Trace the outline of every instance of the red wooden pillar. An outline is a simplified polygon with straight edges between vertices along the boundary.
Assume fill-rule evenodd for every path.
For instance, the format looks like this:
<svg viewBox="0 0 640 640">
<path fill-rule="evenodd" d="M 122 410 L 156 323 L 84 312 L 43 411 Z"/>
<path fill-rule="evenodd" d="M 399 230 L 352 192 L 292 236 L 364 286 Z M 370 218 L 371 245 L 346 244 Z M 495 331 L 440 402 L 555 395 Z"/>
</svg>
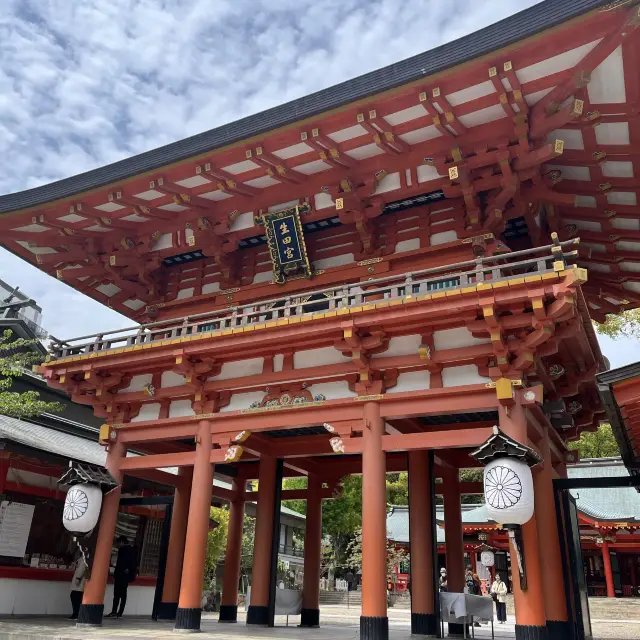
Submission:
<svg viewBox="0 0 640 640">
<path fill-rule="evenodd" d="M 535 514 L 530 521 L 522 526 L 522 536 L 527 576 L 527 590 L 520 589 L 520 576 L 515 548 L 510 539 L 511 568 L 516 620 L 516 637 L 527 637 L 544 639 L 548 638 L 543 590 L 541 560 L 536 519 Z M 527 428 L 526 411 L 517 401 L 513 406 L 508 407 L 499 406 L 499 413 L 500 429 L 510 437 L 526 445 L 527 441 Z"/>
<path fill-rule="evenodd" d="M 382 436 L 384 432 L 384 423 L 381 418 L 379 404 L 374 402 L 365 402 L 364 415 L 362 467 L 363 475 L 362 528 L 362 614 L 360 620 L 360 635 L 363 640 L 388 640 L 386 551 L 386 458 L 382 446 Z"/>
<path fill-rule="evenodd" d="M 615 590 L 611 560 L 608 541 L 604 541 L 601 547 L 602 549 L 603 562 L 607 592 L 607 598 L 615 598 Z"/>
<path fill-rule="evenodd" d="M 251 585 L 250 604 L 247 614 L 247 624 L 269 625 L 269 598 L 271 582 L 276 577 L 271 575 L 271 560 L 277 469 L 277 459 L 269 456 L 261 456 L 259 474 L 259 494 L 257 508 L 257 516 L 254 543 L 254 550 Z"/>
<path fill-rule="evenodd" d="M 561 640 L 571 635 L 569 627 L 561 551 L 557 523 L 558 514 L 556 513 L 553 489 L 553 469 L 547 429 L 545 429 L 545 436 L 539 444 L 539 448 L 543 458 L 543 467 L 533 471 L 534 489 L 535 514 L 540 551 L 544 554 L 545 567 L 542 573 L 542 583 L 545 612 L 549 638 Z"/>
<path fill-rule="evenodd" d="M 85 586 L 82 604 L 79 611 L 78 620 L 78 625 L 85 625 L 98 626 L 102 624 L 102 620 L 104 608 L 104 599 L 117 520 L 121 490 L 119 486 L 104 496 L 102 507 L 97 540 L 91 570 L 91 576 Z M 109 445 L 105 467 L 119 484 L 122 480 L 122 474 L 120 470 L 120 463 L 127 453 L 124 444 L 117 441 Z"/>
<path fill-rule="evenodd" d="M 447 588 L 449 592 L 463 593 L 465 584 L 464 550 L 461 508 L 461 499 L 459 479 L 459 473 L 457 469 L 448 469 L 442 473 L 443 486 L 442 484 L 444 508 L 446 554 Z M 449 634 L 463 634 L 463 625 L 449 623 Z"/>
<path fill-rule="evenodd" d="M 516 617 L 516 636 L 546 639 L 548 637 L 542 583 L 542 572 L 536 519 L 535 514 L 531 520 L 522 526 L 522 543 L 525 555 L 525 563 L 527 575 L 527 589 L 523 591 L 520 587 L 520 577 L 516 553 L 512 541 L 510 541 L 511 564 L 513 591 Z"/>
<path fill-rule="evenodd" d="M 321 565 L 322 515 L 322 500 L 321 496 L 322 482 L 316 474 L 310 474 L 308 478 L 305 541 L 304 542 L 304 569 L 303 598 L 301 616 L 301 627 L 318 627 L 320 623 L 319 588 Z"/>
<path fill-rule="evenodd" d="M 175 627 L 179 631 L 196 631 L 200 629 L 201 613 L 201 604 L 207 542 L 211 512 L 211 503 L 213 483 L 213 466 L 210 461 L 212 448 L 211 425 L 209 421 L 204 420 L 199 422 L 196 438 L 196 452 L 189 508 L 180 592 Z"/>
<path fill-rule="evenodd" d="M 428 451 L 411 451 L 408 455 L 409 508 L 410 526 L 409 530 L 411 571 L 411 634 L 435 635 L 437 628 L 437 619 L 434 608 L 433 540 L 432 529 L 431 480 L 430 460 Z"/>
<path fill-rule="evenodd" d="M 193 467 L 181 467 L 177 472 L 182 481 L 181 485 L 175 489 L 166 565 L 162 598 L 158 611 L 158 619 L 175 620 L 179 597 L 186 536 L 193 471 Z"/>
<path fill-rule="evenodd" d="M 234 496 L 230 504 L 230 511 L 225 558 L 223 586 L 219 618 L 219 622 L 237 622 L 237 609 L 238 589 L 240 574 L 245 504 L 244 506 L 244 482 L 234 479 L 232 483 L 232 489 Z"/>
</svg>

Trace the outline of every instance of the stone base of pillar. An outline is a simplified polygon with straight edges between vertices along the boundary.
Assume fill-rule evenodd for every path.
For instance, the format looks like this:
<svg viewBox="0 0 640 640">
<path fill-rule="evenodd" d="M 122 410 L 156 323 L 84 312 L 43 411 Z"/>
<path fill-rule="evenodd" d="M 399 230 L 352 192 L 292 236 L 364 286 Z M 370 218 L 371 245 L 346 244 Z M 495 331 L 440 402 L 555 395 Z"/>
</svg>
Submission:
<svg viewBox="0 0 640 640">
<path fill-rule="evenodd" d="M 389 636 L 388 621 L 388 617 L 360 616 L 360 636 L 361 640 L 388 640 Z"/>
<path fill-rule="evenodd" d="M 233 623 L 237 622 L 237 605 L 220 605 L 219 618 L 219 622 L 229 623 Z"/>
<path fill-rule="evenodd" d="M 77 622 L 77 626 L 101 626 L 103 617 L 104 605 L 102 604 L 81 604 L 78 615 Z"/>
<path fill-rule="evenodd" d="M 547 620 L 547 631 L 549 640 L 565 640 L 573 635 L 570 623 L 567 621 L 555 621 Z"/>
<path fill-rule="evenodd" d="M 158 607 L 157 614 L 158 620 L 170 620 L 172 621 L 176 619 L 176 617 L 178 606 L 178 602 L 161 602 Z"/>
<path fill-rule="evenodd" d="M 437 618 L 434 614 L 415 613 L 411 613 L 411 634 L 428 635 L 436 635 L 438 629 Z"/>
<path fill-rule="evenodd" d="M 199 632 L 201 623 L 201 608 L 178 608 L 176 612 L 174 631 L 181 632 Z"/>
<path fill-rule="evenodd" d="M 527 625 L 521 625 L 515 624 L 515 636 L 516 640 L 548 640 L 547 626 Z M 562 636 L 566 638 L 571 636 Z"/>
<path fill-rule="evenodd" d="M 316 628 L 320 626 L 320 609 L 315 609 L 301 608 L 301 622 L 300 627 Z"/>
<path fill-rule="evenodd" d="M 269 613 L 268 606 L 258 606 L 250 605 L 247 613 L 247 617 L 246 621 L 248 625 L 258 625 L 267 626 L 269 623 Z"/>
</svg>

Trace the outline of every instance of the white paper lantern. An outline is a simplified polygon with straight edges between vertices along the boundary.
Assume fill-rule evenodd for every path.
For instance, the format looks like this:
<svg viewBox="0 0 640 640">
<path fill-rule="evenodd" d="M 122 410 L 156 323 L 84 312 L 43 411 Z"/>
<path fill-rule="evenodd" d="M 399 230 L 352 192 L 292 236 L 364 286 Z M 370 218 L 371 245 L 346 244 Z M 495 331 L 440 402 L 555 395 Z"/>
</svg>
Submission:
<svg viewBox="0 0 640 640">
<path fill-rule="evenodd" d="M 519 525 L 524 524 L 532 518 L 534 511 L 534 500 L 533 481 L 531 471 L 527 464 L 514 458 L 501 458 L 492 461 L 484 468 L 484 492 L 488 516 L 500 524 L 508 524 Z"/>
<path fill-rule="evenodd" d="M 481 564 L 486 567 L 490 567 L 494 566 L 495 560 L 494 551 L 486 550 L 481 553 Z"/>
<path fill-rule="evenodd" d="M 88 484 L 79 484 L 71 487 L 67 493 L 63 510 L 63 525 L 69 532 L 87 533 L 94 529 L 98 521 L 100 513 L 102 501 L 102 492 L 99 486 Z"/>
</svg>

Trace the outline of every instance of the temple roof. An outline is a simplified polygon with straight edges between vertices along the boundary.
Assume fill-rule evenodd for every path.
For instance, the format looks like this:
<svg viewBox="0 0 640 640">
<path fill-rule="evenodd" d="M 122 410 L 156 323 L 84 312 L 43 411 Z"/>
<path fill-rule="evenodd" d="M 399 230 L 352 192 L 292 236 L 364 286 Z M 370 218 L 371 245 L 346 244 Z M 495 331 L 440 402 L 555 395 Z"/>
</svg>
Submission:
<svg viewBox="0 0 640 640">
<path fill-rule="evenodd" d="M 497 50 L 556 26 L 599 7 L 615 4 L 607 0 L 552 0 L 542 2 L 481 30 L 428 51 L 281 105 L 144 153 L 68 178 L 38 187 L 0 197 L 0 213 L 36 206 L 115 182 L 236 143 L 388 90 L 411 83 Z"/>
<path fill-rule="evenodd" d="M 499 235 L 512 249 L 523 240 L 543 245 L 553 231 L 563 239 L 582 237 L 579 265 L 590 268 L 590 280 L 584 287 L 590 312 L 595 318 L 640 305 L 640 230 L 637 199 L 636 132 L 639 85 L 634 69 L 638 62 L 637 8 L 629 3 L 598 0 L 547 0 L 478 32 L 419 55 L 274 108 L 166 146 L 62 181 L 0 197 L 0 241 L 6 248 L 86 294 L 139 321 L 166 303 L 166 267 L 206 258 L 219 269 L 221 292 L 240 286 L 241 250 L 259 246 L 265 237 L 260 214 L 303 202 L 311 204 L 302 225 L 354 226 L 355 213 L 373 219 L 406 206 L 429 206 L 426 197 L 434 194 L 465 210 L 459 224 L 459 240 L 489 232 Z M 210 304 L 216 294 L 209 288 L 197 303 Z M 376 253 L 362 241 L 367 259 Z"/>
</svg>

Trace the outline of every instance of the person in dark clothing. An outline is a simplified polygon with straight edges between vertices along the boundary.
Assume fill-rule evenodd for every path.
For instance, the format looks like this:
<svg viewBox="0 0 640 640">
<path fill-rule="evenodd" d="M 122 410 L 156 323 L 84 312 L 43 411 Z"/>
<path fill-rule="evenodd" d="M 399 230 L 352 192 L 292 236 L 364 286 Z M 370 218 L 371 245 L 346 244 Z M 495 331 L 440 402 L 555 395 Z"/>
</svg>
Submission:
<svg viewBox="0 0 640 640">
<path fill-rule="evenodd" d="M 125 536 L 119 536 L 118 541 L 119 549 L 114 574 L 114 590 L 112 610 L 107 617 L 122 617 L 126 604 L 128 585 L 135 579 L 136 573 L 136 553 L 134 547 L 130 545 Z"/>
<path fill-rule="evenodd" d="M 345 576 L 345 579 L 348 585 L 348 591 L 352 591 L 354 586 L 355 577 L 351 570 L 349 569 Z"/>
</svg>

